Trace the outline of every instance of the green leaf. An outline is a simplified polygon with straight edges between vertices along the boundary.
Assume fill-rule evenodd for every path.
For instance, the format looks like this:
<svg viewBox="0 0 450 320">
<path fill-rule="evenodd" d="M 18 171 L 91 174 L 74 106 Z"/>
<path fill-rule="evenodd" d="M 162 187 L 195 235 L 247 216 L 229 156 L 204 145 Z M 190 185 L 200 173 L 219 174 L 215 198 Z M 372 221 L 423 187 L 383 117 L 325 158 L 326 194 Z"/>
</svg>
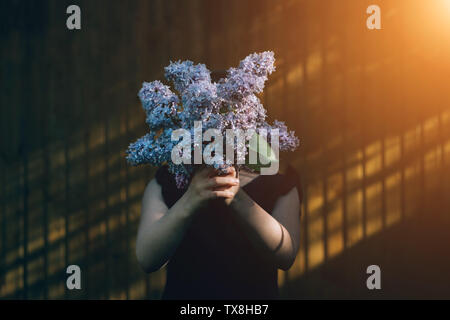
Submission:
<svg viewBox="0 0 450 320">
<path fill-rule="evenodd" d="M 257 152 L 258 156 L 258 164 L 250 164 L 248 163 L 245 165 L 254 170 L 259 172 L 261 168 L 266 167 L 270 167 L 271 163 L 275 163 L 279 161 L 270 145 L 265 138 L 256 133 L 255 134 L 257 143 L 256 148 L 249 142 L 249 151 Z M 261 159 L 269 163 L 267 164 L 262 164 Z"/>
</svg>

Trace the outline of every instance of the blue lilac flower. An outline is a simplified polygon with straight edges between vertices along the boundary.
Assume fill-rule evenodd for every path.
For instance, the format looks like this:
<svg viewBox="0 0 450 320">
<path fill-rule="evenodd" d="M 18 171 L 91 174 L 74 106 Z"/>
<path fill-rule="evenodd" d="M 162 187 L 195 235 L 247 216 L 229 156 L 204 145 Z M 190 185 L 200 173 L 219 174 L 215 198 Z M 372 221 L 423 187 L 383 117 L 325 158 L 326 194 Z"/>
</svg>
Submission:
<svg viewBox="0 0 450 320">
<path fill-rule="evenodd" d="M 192 61 L 187 60 L 182 62 L 180 61 L 170 63 L 169 66 L 165 67 L 165 76 L 167 80 L 173 83 L 174 87 L 179 93 L 183 93 L 184 90 L 191 84 L 202 81 L 211 82 L 210 72 L 204 64 L 200 64 L 194 65 Z"/>
<path fill-rule="evenodd" d="M 148 163 L 156 166 L 160 166 L 171 160 L 171 150 L 176 144 L 176 142 L 171 141 L 172 129 L 170 128 L 165 128 L 160 134 L 153 132 L 146 134 L 135 142 L 131 143 L 127 151 L 127 159 L 130 164 L 137 165 Z"/>
<path fill-rule="evenodd" d="M 265 52 L 261 53 L 255 53 L 250 55 L 243 60 L 241 62 L 238 68 L 230 68 L 227 73 L 227 77 L 223 81 L 219 83 L 218 88 L 219 95 L 228 100 L 239 100 L 253 93 L 261 93 L 264 88 L 265 82 L 270 74 L 275 70 L 274 63 L 274 57 L 273 52 Z"/>
<path fill-rule="evenodd" d="M 268 139 L 270 139 L 270 130 L 274 129 L 278 129 L 279 131 L 279 150 L 282 151 L 294 151 L 299 145 L 299 141 L 298 137 L 295 136 L 295 132 L 293 131 L 288 130 L 286 124 L 282 121 L 275 120 L 273 124 L 272 125 L 266 124 L 264 129 L 268 130 Z"/>
<path fill-rule="evenodd" d="M 190 126 L 192 121 L 206 120 L 213 114 L 217 113 L 219 102 L 217 95 L 217 90 L 215 85 L 209 81 L 199 81 L 191 84 L 186 87 L 182 95 L 183 115 L 183 124 L 186 126 Z"/>
<path fill-rule="evenodd" d="M 146 121 L 150 128 L 151 129 L 158 129 L 164 127 L 171 127 L 177 124 L 179 118 L 178 109 L 179 99 L 177 95 L 171 91 L 169 87 L 163 84 L 159 81 L 154 81 L 150 83 L 144 82 L 142 87 L 138 95 L 141 101 L 143 108 L 146 113 Z"/>
<path fill-rule="evenodd" d="M 271 51 L 267 51 L 260 53 L 255 53 L 251 54 L 244 59 L 240 62 L 239 69 L 241 69 L 248 73 L 267 79 L 268 75 L 269 75 L 275 71 L 274 61 L 275 63 L 274 53 Z"/>
<path fill-rule="evenodd" d="M 146 115 L 146 122 L 150 129 L 149 133 L 132 143 L 127 150 L 127 159 L 130 164 L 137 165 L 148 163 L 155 166 L 168 165 L 169 172 L 173 174 L 178 188 L 186 187 L 194 171 L 194 165 L 186 164 L 175 165 L 171 160 L 172 149 L 179 141 L 171 141 L 171 135 L 173 131 L 179 128 L 190 130 L 192 139 L 194 132 L 194 121 L 201 121 L 203 132 L 209 129 L 217 129 L 226 137 L 226 129 L 237 129 L 245 131 L 251 129 L 256 130 L 267 129 L 270 142 L 270 129 L 279 129 L 279 146 L 281 151 L 291 151 L 298 147 L 299 141 L 294 132 L 288 130 L 283 122 L 275 121 L 273 125 L 266 122 L 266 110 L 256 95 L 262 92 L 269 75 L 275 71 L 273 52 L 267 51 L 251 54 L 241 61 L 238 67 L 229 69 L 226 77 L 215 83 L 211 81 L 210 72 L 204 64 L 195 64 L 190 61 L 183 61 L 171 62 L 165 69 L 165 78 L 172 83 L 176 93 L 172 92 L 170 87 L 159 81 L 145 82 L 139 93 L 139 97 Z M 235 155 L 244 158 L 247 154 L 248 140 L 232 143 Z M 232 165 L 236 165 L 237 157 L 234 164 L 224 159 L 224 163 L 217 163 L 213 165 L 216 169 L 222 170 Z"/>
</svg>

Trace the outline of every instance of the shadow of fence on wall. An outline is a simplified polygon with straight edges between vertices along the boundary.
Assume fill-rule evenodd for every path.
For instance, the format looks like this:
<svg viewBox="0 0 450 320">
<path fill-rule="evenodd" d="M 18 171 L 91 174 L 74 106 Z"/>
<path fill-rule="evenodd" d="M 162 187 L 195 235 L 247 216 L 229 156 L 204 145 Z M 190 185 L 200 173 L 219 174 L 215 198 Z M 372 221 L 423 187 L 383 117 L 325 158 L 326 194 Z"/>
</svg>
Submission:
<svg viewBox="0 0 450 320">
<path fill-rule="evenodd" d="M 1 297 L 9 298 L 159 298 L 164 284 L 164 270 L 148 276 L 141 271 L 134 256 L 134 243 L 139 215 L 140 201 L 145 185 L 152 175 L 152 170 L 145 168 L 129 168 L 125 163 L 120 149 L 129 135 L 110 137 L 109 145 L 117 147 L 109 152 L 112 156 L 105 159 L 103 143 L 91 148 L 71 144 L 71 150 L 82 150 L 72 154 L 63 146 L 49 148 L 48 152 L 39 151 L 27 157 L 29 161 L 2 167 L 1 234 Z M 438 116 L 434 139 L 424 139 L 423 122 L 408 130 L 418 133 L 414 143 L 403 141 L 409 134 L 403 133 L 397 148 L 403 149 L 394 160 L 389 159 L 390 147 L 364 148 L 363 155 L 359 161 L 349 161 L 346 166 L 335 171 L 309 165 L 310 170 L 323 174 L 307 175 L 304 180 L 305 198 L 303 210 L 301 249 L 295 265 L 287 272 L 280 272 L 280 284 L 286 297 L 371 297 L 361 287 L 365 282 L 364 268 L 368 263 L 385 265 L 387 279 L 405 280 L 405 267 L 412 265 L 411 273 L 417 280 L 423 267 L 428 266 L 424 271 L 431 275 L 439 260 L 439 248 L 445 250 L 444 239 L 436 240 L 445 224 L 438 221 L 448 221 L 449 203 L 445 196 L 448 189 L 450 154 L 449 116 L 446 111 Z M 83 289 L 79 291 L 66 291 L 65 286 L 66 275 L 65 268 L 70 264 L 77 264 L 82 268 Z M 337 173 L 348 173 L 346 188 L 330 179 Z M 403 290 L 396 287 L 388 292 L 392 296 L 411 295 L 406 282 Z M 375 158 L 382 158 L 379 170 L 370 170 Z M 433 255 L 437 258 L 424 264 L 416 262 Z M 362 165 L 362 169 L 351 177 L 351 169 Z M 75 136 L 72 141 L 86 141 Z M 358 150 L 348 150 L 349 154 Z"/>
</svg>

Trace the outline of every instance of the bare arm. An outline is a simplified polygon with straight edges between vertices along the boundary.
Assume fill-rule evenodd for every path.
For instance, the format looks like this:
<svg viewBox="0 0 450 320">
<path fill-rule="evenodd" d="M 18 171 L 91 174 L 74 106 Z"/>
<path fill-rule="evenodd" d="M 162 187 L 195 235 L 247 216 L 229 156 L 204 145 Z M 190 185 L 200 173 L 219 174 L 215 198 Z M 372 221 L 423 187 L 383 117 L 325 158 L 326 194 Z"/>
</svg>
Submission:
<svg viewBox="0 0 450 320">
<path fill-rule="evenodd" d="M 141 220 L 139 225 L 136 243 L 136 253 L 139 263 L 146 272 L 158 271 L 168 260 L 177 247 L 183 236 L 190 220 L 192 218 L 189 202 L 185 196 L 179 199 L 169 211 L 163 200 L 160 185 L 153 179 L 148 185 L 145 191 L 142 206 Z"/>
<path fill-rule="evenodd" d="M 160 186 L 154 179 L 149 183 L 144 193 L 142 205 L 141 220 L 139 225 L 136 246 L 136 255 L 139 263 L 146 272 L 158 271 L 170 258 L 182 239 L 197 208 L 206 201 L 213 198 L 230 198 L 235 195 L 226 188 L 239 183 L 237 179 L 230 177 L 211 177 L 211 170 L 205 169 L 195 175 L 188 189 L 180 199 L 169 209 L 165 204 L 162 195 Z"/>
<path fill-rule="evenodd" d="M 299 247 L 300 237 L 300 214 L 299 216 L 300 204 L 297 189 L 293 188 L 290 192 L 278 199 L 273 210 L 272 215 L 269 214 L 246 194 L 244 190 L 239 189 L 231 203 L 238 221 L 254 244 L 261 252 L 264 257 L 266 257 L 279 268 L 284 270 L 288 270 L 294 262 Z"/>
</svg>

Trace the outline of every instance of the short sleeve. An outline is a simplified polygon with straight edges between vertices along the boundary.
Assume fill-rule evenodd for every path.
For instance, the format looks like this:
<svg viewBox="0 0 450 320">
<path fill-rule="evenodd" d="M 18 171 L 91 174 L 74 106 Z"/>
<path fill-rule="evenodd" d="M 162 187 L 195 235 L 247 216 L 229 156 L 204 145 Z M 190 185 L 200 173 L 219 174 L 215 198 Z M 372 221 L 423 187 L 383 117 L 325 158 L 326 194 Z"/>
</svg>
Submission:
<svg viewBox="0 0 450 320">
<path fill-rule="evenodd" d="M 268 213 L 272 214 L 274 208 L 278 199 L 287 194 L 295 187 L 298 193 L 300 204 L 303 200 L 303 190 L 301 184 L 300 176 L 294 168 L 289 166 L 285 173 L 278 173 L 274 175 L 261 175 L 243 187 L 243 188 L 255 202 L 256 202 Z"/>
<path fill-rule="evenodd" d="M 300 203 L 303 203 L 303 190 L 301 178 L 299 174 L 295 168 L 290 165 L 287 168 L 286 172 L 282 175 L 282 182 L 280 185 L 280 195 L 285 195 L 295 187 L 297 188 L 298 195 L 299 197 Z"/>
<path fill-rule="evenodd" d="M 164 165 L 159 168 L 158 169 L 155 174 L 155 179 L 157 183 L 161 186 L 162 194 L 164 201 L 169 208 L 173 206 L 183 194 L 184 192 L 177 188 L 175 179 L 168 169 L 168 166 Z"/>
<path fill-rule="evenodd" d="M 162 166 L 158 168 L 155 174 L 155 178 L 159 185 L 162 187 L 165 185 L 170 183 L 170 174 L 168 171 L 168 167 L 166 166 Z"/>
</svg>

